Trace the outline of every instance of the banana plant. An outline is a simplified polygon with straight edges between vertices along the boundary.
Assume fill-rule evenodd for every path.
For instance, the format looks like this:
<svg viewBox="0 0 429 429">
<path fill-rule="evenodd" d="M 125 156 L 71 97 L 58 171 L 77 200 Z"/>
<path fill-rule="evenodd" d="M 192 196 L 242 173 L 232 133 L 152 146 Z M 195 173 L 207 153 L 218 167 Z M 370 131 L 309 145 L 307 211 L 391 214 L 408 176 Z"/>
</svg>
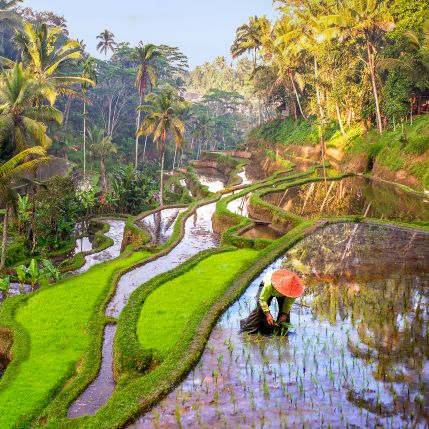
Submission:
<svg viewBox="0 0 429 429">
<path fill-rule="evenodd" d="M 27 267 L 23 265 L 21 265 L 15 268 L 16 274 L 17 279 L 20 284 L 20 293 L 22 293 L 24 289 L 24 285 L 26 281 L 27 277 Z"/>
<path fill-rule="evenodd" d="M 3 298 L 5 298 L 7 297 L 9 293 L 10 283 L 10 275 L 0 276 L 0 291 L 3 296 Z"/>
<path fill-rule="evenodd" d="M 61 274 L 57 267 L 55 267 L 51 261 L 47 259 L 43 259 L 42 262 L 43 266 L 41 272 L 41 276 L 43 277 L 47 277 L 49 281 L 52 279 L 54 280 L 54 284 L 60 280 Z"/>
<path fill-rule="evenodd" d="M 31 285 L 31 290 L 34 291 L 34 287 L 40 278 L 40 271 L 36 260 L 33 258 L 30 263 L 29 267 L 27 269 L 27 275 L 30 281 Z"/>
</svg>

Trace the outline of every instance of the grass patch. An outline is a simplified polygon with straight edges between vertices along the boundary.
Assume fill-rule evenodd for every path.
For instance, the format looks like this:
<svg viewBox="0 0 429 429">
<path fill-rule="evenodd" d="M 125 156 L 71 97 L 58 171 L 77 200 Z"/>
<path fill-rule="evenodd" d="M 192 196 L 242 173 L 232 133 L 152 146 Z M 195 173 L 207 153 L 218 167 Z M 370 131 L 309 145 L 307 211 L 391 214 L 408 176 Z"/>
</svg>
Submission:
<svg viewBox="0 0 429 429">
<path fill-rule="evenodd" d="M 165 283 L 150 294 L 143 305 L 137 326 L 138 339 L 143 348 L 156 350 L 156 354 L 162 361 L 177 342 L 192 316 L 203 303 L 212 301 L 226 290 L 240 272 L 252 261 L 257 257 L 258 252 L 247 249 L 232 252 L 227 252 L 211 256 L 201 262 L 183 275 Z"/>
<path fill-rule="evenodd" d="M 91 338 L 88 334 L 88 327 L 112 286 L 112 279 L 117 272 L 148 257 L 150 252 L 137 252 L 128 257 L 94 266 L 87 273 L 64 281 L 58 285 L 44 288 L 34 294 L 13 298 L 1 310 L 1 322 L 7 324 L 15 316 L 14 323 L 20 333 L 16 338 L 12 352 L 14 359 L 0 383 L 0 428 L 7 428 L 15 426 L 23 427 L 50 401 L 60 387 L 74 372 L 79 359 L 89 346 Z M 19 349 L 20 353 L 14 354 Z"/>
</svg>

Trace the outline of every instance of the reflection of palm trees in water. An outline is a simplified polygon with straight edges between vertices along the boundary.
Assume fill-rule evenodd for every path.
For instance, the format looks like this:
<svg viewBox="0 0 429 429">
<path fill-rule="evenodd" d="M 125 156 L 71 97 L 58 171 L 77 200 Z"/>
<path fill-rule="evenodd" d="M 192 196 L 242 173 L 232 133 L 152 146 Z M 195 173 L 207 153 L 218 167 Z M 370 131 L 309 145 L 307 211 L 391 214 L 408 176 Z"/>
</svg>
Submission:
<svg viewBox="0 0 429 429">
<path fill-rule="evenodd" d="M 356 336 L 351 333 L 348 343 L 348 348 L 352 355 L 366 361 L 368 365 L 372 366 L 374 379 L 384 383 L 390 394 L 390 402 L 382 404 L 373 392 L 352 388 L 348 399 L 359 402 L 370 411 L 384 413 L 400 413 L 413 411 L 416 416 L 423 417 L 429 406 L 429 399 L 425 393 L 429 388 L 429 379 L 423 377 L 423 371 L 428 364 L 429 348 L 427 337 L 429 322 L 427 307 L 429 300 L 429 290 L 422 285 L 429 280 L 429 275 L 422 277 L 421 282 L 415 280 L 415 277 L 398 275 L 390 279 L 356 283 L 347 285 L 318 285 L 314 290 L 313 314 L 334 324 L 338 321 L 338 315 L 341 321 L 350 321 L 355 328 Z M 413 400 L 417 395 L 417 401 Z"/>
<path fill-rule="evenodd" d="M 331 324 L 351 325 L 348 335 L 348 350 L 354 356 L 365 361 L 373 370 L 373 378 L 382 383 L 386 390 L 380 398 L 378 392 L 368 390 L 366 386 L 350 386 L 348 399 L 372 412 L 379 414 L 388 413 L 397 414 L 413 412 L 418 422 L 424 419 L 429 407 L 429 399 L 425 393 L 429 388 L 429 380 L 425 372 L 429 365 L 429 314 L 427 310 L 429 301 L 429 289 L 423 285 L 429 285 L 429 235 L 424 232 L 365 224 L 339 224 L 329 226 L 302 241 L 286 254 L 286 267 L 307 274 L 307 283 L 314 316 Z M 343 235 L 348 238 L 339 240 Z"/>
<path fill-rule="evenodd" d="M 140 222 L 141 226 L 150 234 L 152 243 L 159 244 L 163 243 L 169 239 L 173 230 L 175 222 L 178 216 L 184 209 L 178 208 L 174 208 L 172 209 L 165 209 L 158 211 L 147 217 L 143 218 Z"/>
</svg>

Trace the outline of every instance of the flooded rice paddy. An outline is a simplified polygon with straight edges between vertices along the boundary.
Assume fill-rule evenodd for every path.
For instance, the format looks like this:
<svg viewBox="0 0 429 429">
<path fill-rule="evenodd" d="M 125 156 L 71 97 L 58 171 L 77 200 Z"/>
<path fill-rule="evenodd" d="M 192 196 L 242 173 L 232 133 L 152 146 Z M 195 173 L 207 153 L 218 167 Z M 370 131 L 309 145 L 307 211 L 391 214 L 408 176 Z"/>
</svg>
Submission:
<svg viewBox="0 0 429 429">
<path fill-rule="evenodd" d="M 195 213 L 185 223 L 185 231 L 183 239 L 169 253 L 130 271 L 122 276 L 117 285 L 116 291 L 106 310 L 106 316 L 118 318 L 133 292 L 141 285 L 160 274 L 173 269 L 201 251 L 216 247 L 220 244 L 220 236 L 214 232 L 212 226 L 212 217 L 216 207 L 216 203 L 211 203 L 198 208 Z M 113 342 L 116 331 L 116 326 L 109 326 L 105 331 L 103 342 L 102 359 L 101 369 L 97 377 L 72 405 L 67 415 L 71 418 L 95 414 L 98 409 L 105 404 L 110 397 L 114 389 L 115 383 L 112 365 L 113 351 Z"/>
<path fill-rule="evenodd" d="M 350 177 L 342 180 L 323 182 L 316 182 L 289 188 L 284 191 L 275 192 L 265 195 L 263 199 L 288 211 L 307 217 L 316 217 L 326 215 L 340 216 L 345 215 L 363 215 L 367 217 L 409 222 L 420 220 L 429 221 L 429 201 L 423 199 L 419 196 L 405 191 L 398 187 L 391 184 L 362 177 Z"/>
<path fill-rule="evenodd" d="M 253 281 L 242 297 L 222 317 L 214 329 L 200 363 L 182 384 L 149 413 L 137 420 L 130 428 L 240 428 L 333 428 L 402 427 L 427 428 L 429 423 L 429 233 L 370 224 L 342 224 L 329 225 L 301 241 Z M 294 304 L 290 321 L 294 327 L 286 337 L 246 336 L 239 334 L 239 322 L 254 306 L 258 287 L 265 272 L 281 266 L 290 267 L 305 277 L 307 288 L 304 300 L 311 308 Z"/>
<path fill-rule="evenodd" d="M 113 244 L 107 248 L 102 251 L 98 252 L 85 256 L 85 264 L 80 268 L 72 272 L 73 275 L 81 274 L 87 271 L 92 266 L 102 262 L 116 258 L 120 255 L 124 232 L 125 226 L 125 221 L 117 220 L 103 220 L 103 223 L 107 223 L 110 227 L 109 231 L 105 235 L 113 240 Z"/>
<path fill-rule="evenodd" d="M 186 210 L 186 208 L 173 208 L 162 210 L 145 217 L 137 222 L 137 225 L 142 228 L 150 234 L 151 238 L 151 243 L 156 244 L 163 244 L 171 238 L 174 228 L 175 222 L 180 213 Z"/>
<path fill-rule="evenodd" d="M 222 173 L 217 170 L 213 168 L 200 168 L 196 170 L 199 182 L 204 186 L 208 187 L 209 192 L 215 193 L 220 191 L 224 189 L 228 181 L 228 179 Z"/>
</svg>

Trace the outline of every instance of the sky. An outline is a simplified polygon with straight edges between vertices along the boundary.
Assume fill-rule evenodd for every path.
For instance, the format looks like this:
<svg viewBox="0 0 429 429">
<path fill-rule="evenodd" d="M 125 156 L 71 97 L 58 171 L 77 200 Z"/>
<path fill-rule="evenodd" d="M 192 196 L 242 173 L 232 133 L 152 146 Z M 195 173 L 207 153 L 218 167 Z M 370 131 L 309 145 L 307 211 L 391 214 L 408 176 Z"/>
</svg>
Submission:
<svg viewBox="0 0 429 429">
<path fill-rule="evenodd" d="M 191 68 L 220 56 L 229 56 L 229 49 L 234 39 L 236 28 L 248 21 L 251 15 L 266 15 L 271 18 L 275 16 L 275 11 L 271 0 L 78 0 L 24 0 L 23 5 L 39 11 L 51 11 L 64 16 L 67 20 L 70 36 L 85 42 L 88 50 L 91 54 L 100 57 L 96 50 L 96 36 L 106 28 L 114 33 L 117 42 L 130 42 L 133 47 L 141 40 L 145 43 L 166 44 L 179 47 L 188 58 Z"/>
</svg>

